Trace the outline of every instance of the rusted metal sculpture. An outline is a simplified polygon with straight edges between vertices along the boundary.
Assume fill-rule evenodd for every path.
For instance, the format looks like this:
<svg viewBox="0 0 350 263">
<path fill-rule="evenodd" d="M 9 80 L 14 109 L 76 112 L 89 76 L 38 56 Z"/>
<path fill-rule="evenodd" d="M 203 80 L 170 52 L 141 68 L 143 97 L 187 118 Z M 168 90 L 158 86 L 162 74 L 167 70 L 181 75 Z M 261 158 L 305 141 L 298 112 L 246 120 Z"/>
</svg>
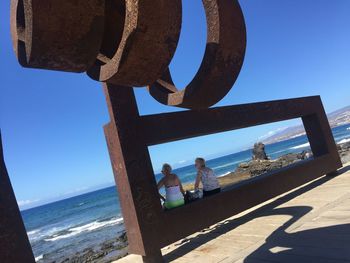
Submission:
<svg viewBox="0 0 350 263">
<path fill-rule="evenodd" d="M 96 80 L 127 86 L 144 86 L 154 82 L 160 77 L 169 64 L 174 54 L 178 42 L 181 25 L 181 0 L 163 1 L 165 0 L 126 0 L 123 6 L 124 1 L 116 1 L 117 4 L 113 4 L 111 9 L 106 14 L 106 28 L 100 52 L 94 65 L 88 71 L 88 75 Z"/>
<path fill-rule="evenodd" d="M 334 140 L 319 96 L 207 109 L 223 98 L 232 87 L 242 67 L 246 44 L 246 32 L 243 14 L 237 0 L 203 0 L 207 21 L 208 35 L 205 53 L 200 69 L 184 90 L 178 90 L 172 81 L 168 66 L 175 52 L 181 28 L 181 0 L 147 0 L 76 0 L 12 0 L 11 10 L 12 38 L 19 62 L 25 67 L 29 67 L 78 72 L 86 71 L 94 80 L 103 81 L 111 122 L 104 127 L 129 241 L 129 252 L 144 255 L 144 262 L 163 262 L 160 248 L 190 234 L 323 175 L 337 170 L 341 165 Z M 158 198 L 158 193 L 147 146 L 198 136 L 285 120 L 301 117 L 313 152 L 314 159 L 245 181 L 225 190 L 221 193 L 170 211 L 163 211 Z M 192 109 L 188 111 L 143 116 L 139 115 L 133 91 L 133 86 L 147 86 L 151 95 L 162 104 Z M 55 42 L 54 35 L 61 34 L 63 38 Z M 197 224 L 191 223 L 195 215 Z M 208 216 L 206 207 L 211 208 Z M 33 259 L 28 256 L 28 263 Z M 23 233 L 23 240 L 27 240 Z"/>
<path fill-rule="evenodd" d="M 203 0 L 204 7 L 207 18 L 207 42 L 203 60 L 197 73 L 191 82 L 182 90 L 178 90 L 173 83 L 169 69 L 164 72 L 163 76 L 149 87 L 150 92 L 153 97 L 160 102 L 166 105 L 192 109 L 206 108 L 218 102 L 229 92 L 237 78 L 242 66 L 245 53 L 246 41 L 246 34 L 244 18 L 240 7 L 238 1 Z"/>
<path fill-rule="evenodd" d="M 133 91 L 109 84 L 105 84 L 105 89 L 111 122 L 104 127 L 112 164 L 123 210 L 123 214 L 130 244 L 129 251 L 136 254 L 146 255 L 150 262 L 161 262 L 160 248 L 172 243 L 193 233 L 252 207 L 328 173 L 335 171 L 342 166 L 327 118 L 319 96 L 256 103 L 171 113 L 139 116 Z M 190 204 L 167 211 L 163 211 L 160 205 L 158 192 L 148 151 L 148 146 L 194 137 L 286 120 L 295 118 L 302 119 L 313 154 L 312 159 L 244 181 L 226 189 L 221 193 Z M 192 218 L 196 218 L 195 225 Z M 210 214 L 207 213 L 210 206 Z"/>
<path fill-rule="evenodd" d="M 181 0 L 166 1 L 162 0 L 139 0 L 113 1 L 91 0 L 87 1 L 33 0 L 12 0 L 11 7 L 11 31 L 15 51 L 21 65 L 27 67 L 76 72 L 86 71 L 89 76 L 96 80 L 126 87 L 149 86 L 149 91 L 154 98 L 163 104 L 192 109 L 208 108 L 222 99 L 232 87 L 237 78 L 242 66 L 245 53 L 246 41 L 246 34 L 244 18 L 238 1 L 216 0 L 203 0 L 207 21 L 207 42 L 204 57 L 199 70 L 191 82 L 182 90 L 178 90 L 173 83 L 168 67 L 175 52 L 179 38 L 181 27 Z"/>
<path fill-rule="evenodd" d="M 27 67 L 76 72 L 83 72 L 93 65 L 100 47 L 104 30 L 105 4 L 105 0 L 76 0 L 72 1 L 52 0 L 11 0 L 11 31 L 14 49 L 21 65 Z"/>
<path fill-rule="evenodd" d="M 35 262 L 31 248 L 22 220 L 21 216 L 6 168 L 4 160 L 1 136 L 1 131 L 0 133 L 0 212 L 0 262 L 6 263 Z"/>
</svg>

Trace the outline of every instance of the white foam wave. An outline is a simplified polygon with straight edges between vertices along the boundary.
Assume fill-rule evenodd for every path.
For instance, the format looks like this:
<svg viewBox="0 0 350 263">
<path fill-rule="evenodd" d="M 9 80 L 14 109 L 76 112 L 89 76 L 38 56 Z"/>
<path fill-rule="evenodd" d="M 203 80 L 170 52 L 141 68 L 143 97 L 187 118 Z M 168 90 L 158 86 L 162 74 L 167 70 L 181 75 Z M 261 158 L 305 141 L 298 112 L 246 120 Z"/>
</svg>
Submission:
<svg viewBox="0 0 350 263">
<path fill-rule="evenodd" d="M 345 134 L 341 136 L 337 136 L 335 139 L 337 142 L 342 140 L 345 139 L 349 139 L 349 134 Z"/>
<path fill-rule="evenodd" d="M 35 262 L 37 262 L 43 259 L 43 254 L 37 257 L 35 257 Z"/>
<path fill-rule="evenodd" d="M 68 229 L 66 233 L 61 235 L 57 234 L 54 235 L 49 238 L 43 240 L 48 241 L 55 241 L 71 237 L 79 234 L 83 232 L 87 232 L 99 229 L 105 227 L 119 224 L 123 222 L 123 218 L 113 218 L 113 219 L 106 221 L 96 221 L 77 227 L 75 227 Z"/>
<path fill-rule="evenodd" d="M 33 230 L 27 232 L 28 237 L 31 242 L 33 241 L 33 242 L 40 239 L 41 238 L 45 236 L 47 236 L 47 232 L 46 234 L 44 230 L 44 232 L 40 229 L 37 229 Z"/>
<path fill-rule="evenodd" d="M 69 231 L 78 232 L 88 231 L 92 231 L 103 227 L 117 224 L 122 222 L 123 220 L 123 218 L 115 218 L 117 219 L 112 219 L 108 221 L 101 221 L 103 222 L 96 221 L 82 226 L 69 229 Z"/>
<path fill-rule="evenodd" d="M 350 130 L 350 127 L 348 127 L 347 130 Z"/>
<path fill-rule="evenodd" d="M 348 139 L 344 139 L 336 143 L 339 144 L 343 144 L 349 142 L 350 142 L 350 138 L 346 138 Z"/>
<path fill-rule="evenodd" d="M 54 235 L 50 238 L 44 239 L 46 241 L 51 242 L 56 241 L 62 239 L 68 238 L 69 237 L 74 236 L 80 233 L 75 232 L 74 234 L 74 232 L 70 232 L 70 233 L 62 235 Z"/>
<path fill-rule="evenodd" d="M 309 142 L 307 143 L 306 143 L 296 146 L 290 148 L 292 149 L 296 149 L 305 148 L 310 146 Z"/>
<path fill-rule="evenodd" d="M 219 166 L 213 167 L 212 168 L 213 170 L 223 168 L 230 166 L 232 166 L 239 163 L 247 161 L 248 160 L 239 160 L 239 161 L 227 163 Z"/>
<path fill-rule="evenodd" d="M 28 236 L 31 236 L 41 231 L 39 230 L 41 229 L 34 229 L 36 230 L 32 230 L 28 232 L 27 233 Z"/>
<path fill-rule="evenodd" d="M 220 178 L 218 177 L 223 177 L 230 174 L 232 172 L 226 172 L 226 173 L 218 175 L 217 177 Z"/>
</svg>

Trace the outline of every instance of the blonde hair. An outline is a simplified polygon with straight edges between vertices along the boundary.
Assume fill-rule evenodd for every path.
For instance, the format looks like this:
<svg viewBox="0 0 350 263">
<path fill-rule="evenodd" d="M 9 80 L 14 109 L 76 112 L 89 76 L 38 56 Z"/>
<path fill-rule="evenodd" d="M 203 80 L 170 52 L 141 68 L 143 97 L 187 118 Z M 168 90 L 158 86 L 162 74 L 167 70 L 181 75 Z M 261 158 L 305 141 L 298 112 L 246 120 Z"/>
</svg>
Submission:
<svg viewBox="0 0 350 263">
<path fill-rule="evenodd" d="M 164 165 L 163 163 L 162 170 L 163 171 L 168 171 L 170 174 L 172 172 L 172 168 L 170 164 L 166 163 Z"/>
<path fill-rule="evenodd" d="M 195 162 L 201 163 L 199 164 L 203 167 L 205 167 L 206 166 L 205 159 L 200 157 L 198 157 L 195 159 Z"/>
</svg>

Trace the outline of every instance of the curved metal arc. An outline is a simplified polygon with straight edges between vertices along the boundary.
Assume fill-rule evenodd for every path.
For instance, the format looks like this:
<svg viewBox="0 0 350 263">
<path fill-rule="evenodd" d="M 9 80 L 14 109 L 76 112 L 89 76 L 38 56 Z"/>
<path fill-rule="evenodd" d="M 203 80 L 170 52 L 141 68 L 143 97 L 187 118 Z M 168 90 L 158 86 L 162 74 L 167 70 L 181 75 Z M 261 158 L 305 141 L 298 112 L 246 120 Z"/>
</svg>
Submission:
<svg viewBox="0 0 350 263">
<path fill-rule="evenodd" d="M 244 17 L 238 1 L 233 1 L 217 0 L 213 1 L 209 0 L 203 0 L 203 4 L 206 12 L 208 36 L 204 57 L 200 67 L 197 73 L 185 89 L 174 92 L 165 88 L 168 85 L 175 86 L 172 79 L 169 69 L 165 71 L 161 78 L 156 82 L 148 87 L 151 94 L 154 98 L 163 104 L 185 108 L 196 109 L 206 108 L 211 106 L 221 100 L 228 92 L 232 87 L 238 76 L 243 63 L 246 45 L 246 31 Z"/>
</svg>

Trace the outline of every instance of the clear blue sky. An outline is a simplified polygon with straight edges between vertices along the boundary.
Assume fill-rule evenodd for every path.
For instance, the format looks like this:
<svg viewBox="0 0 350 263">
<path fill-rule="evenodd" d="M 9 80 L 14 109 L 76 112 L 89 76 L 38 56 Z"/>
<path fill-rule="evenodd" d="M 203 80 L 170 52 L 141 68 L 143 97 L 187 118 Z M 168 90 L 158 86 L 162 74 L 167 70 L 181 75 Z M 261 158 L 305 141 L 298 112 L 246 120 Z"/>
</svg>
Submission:
<svg viewBox="0 0 350 263">
<path fill-rule="evenodd" d="M 113 178 L 102 127 L 109 119 L 104 97 L 99 83 L 93 81 L 84 74 L 73 74 L 21 68 L 17 62 L 11 44 L 9 28 L 9 1 L 0 1 L 0 12 L 1 20 L 0 29 L 1 57 L 0 68 L 0 120 L 7 166 L 17 198 L 21 205 L 33 205 L 111 184 Z M 218 105 L 226 105 L 320 94 L 328 112 L 350 104 L 350 0 L 245 0 L 240 2 L 246 19 L 248 38 L 247 51 L 242 71 L 233 89 Z M 166 161 L 178 166 L 187 164 L 198 155 L 209 157 L 236 151 L 257 140 L 257 138 L 286 124 L 286 122 L 239 131 L 163 145 L 150 148 L 155 170 L 159 170 L 161 163 Z M 206 34 L 204 12 L 199 0 L 184 1 L 183 27 L 179 47 L 171 66 L 177 84 L 182 87 L 189 81 L 197 70 L 203 54 Z M 141 114 L 148 114 L 177 110 L 159 104 L 150 97 L 145 89 L 138 89 L 136 93 Z"/>
</svg>

